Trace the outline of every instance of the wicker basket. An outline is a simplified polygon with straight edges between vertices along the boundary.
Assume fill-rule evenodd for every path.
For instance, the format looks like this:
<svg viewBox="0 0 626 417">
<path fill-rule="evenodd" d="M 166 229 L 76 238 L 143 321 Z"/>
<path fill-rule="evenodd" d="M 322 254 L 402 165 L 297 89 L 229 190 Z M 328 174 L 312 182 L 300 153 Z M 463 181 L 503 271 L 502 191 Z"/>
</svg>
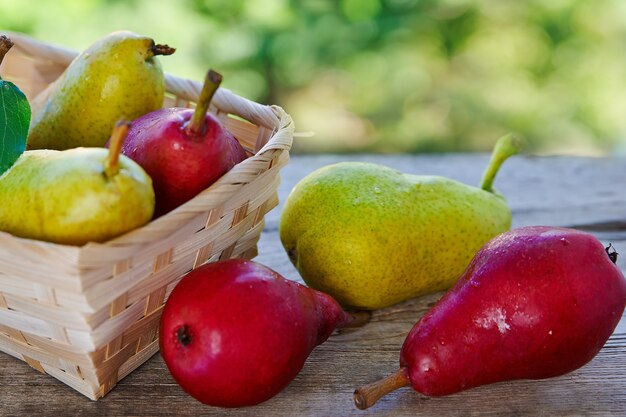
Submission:
<svg viewBox="0 0 626 417">
<path fill-rule="evenodd" d="M 158 324 L 164 302 L 182 275 L 201 264 L 229 258 L 253 258 L 256 254 L 256 245 L 264 224 L 264 215 L 276 205 L 280 170 L 287 162 L 294 129 L 291 117 L 278 107 L 261 105 L 240 97 L 225 89 L 219 89 L 214 98 L 211 109 L 250 153 L 250 157 L 236 166 L 210 187 L 186 204 L 140 228 L 103 244 L 90 243 L 79 248 L 20 238 L 0 232 L 0 350 L 27 362 L 33 368 L 51 375 L 93 400 L 101 398 L 123 378 L 158 351 Z M 4 59 L 1 76 L 16 83 L 30 99 L 58 77 L 76 55 L 75 51 L 42 43 L 19 34 L 9 33 L 15 45 Z M 167 96 L 163 106 L 192 106 L 201 88 L 200 83 L 166 75 Z"/>
</svg>

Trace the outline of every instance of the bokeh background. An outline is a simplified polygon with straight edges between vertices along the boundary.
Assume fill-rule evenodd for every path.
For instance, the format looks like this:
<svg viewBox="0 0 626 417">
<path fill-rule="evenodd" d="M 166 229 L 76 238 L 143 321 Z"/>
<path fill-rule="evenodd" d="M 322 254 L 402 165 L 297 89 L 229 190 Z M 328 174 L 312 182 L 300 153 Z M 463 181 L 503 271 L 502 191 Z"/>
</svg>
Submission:
<svg viewBox="0 0 626 417">
<path fill-rule="evenodd" d="M 314 137 L 296 139 L 293 152 L 436 152 L 489 150 L 498 137 L 512 130 L 526 137 L 529 152 L 540 154 L 569 154 L 598 155 L 626 153 L 626 0 L 537 0 L 515 1 L 487 0 L 172 0 L 69 0 L 47 1 L 3 0 L 0 4 L 0 29 L 24 32 L 42 40 L 82 49 L 110 31 L 125 29 L 152 36 L 159 43 L 167 43 L 178 48 L 175 55 L 160 59 L 166 71 L 200 81 L 210 66 L 224 74 L 224 86 L 245 97 L 263 103 L 280 105 L 293 115 L 299 132 L 314 132 Z"/>
</svg>

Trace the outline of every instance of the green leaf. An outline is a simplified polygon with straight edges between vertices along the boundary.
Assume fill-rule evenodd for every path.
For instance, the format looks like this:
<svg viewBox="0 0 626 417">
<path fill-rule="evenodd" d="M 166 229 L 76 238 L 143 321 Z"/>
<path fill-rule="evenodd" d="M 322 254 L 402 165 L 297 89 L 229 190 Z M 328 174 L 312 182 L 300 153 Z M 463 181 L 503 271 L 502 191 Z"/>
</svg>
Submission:
<svg viewBox="0 0 626 417">
<path fill-rule="evenodd" d="M 24 151 L 26 146 L 26 141 L 30 122 L 31 112 L 30 106 L 25 96 L 18 87 L 11 82 L 0 80 L 0 175 L 10 168 Z"/>
</svg>

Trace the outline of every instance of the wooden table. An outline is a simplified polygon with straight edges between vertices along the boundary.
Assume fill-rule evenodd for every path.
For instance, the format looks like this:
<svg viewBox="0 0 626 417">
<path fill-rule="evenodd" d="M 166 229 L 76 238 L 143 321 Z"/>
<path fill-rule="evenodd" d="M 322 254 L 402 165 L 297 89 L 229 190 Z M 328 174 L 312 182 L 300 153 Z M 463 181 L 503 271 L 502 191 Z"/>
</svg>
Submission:
<svg viewBox="0 0 626 417">
<path fill-rule="evenodd" d="M 40 374 L 13 357 L 0 353 L 0 416 L 66 415 L 97 416 L 190 416 L 209 415 L 242 416 L 345 416 L 349 415 L 404 416 L 428 415 L 447 416 L 555 416 L 626 416 L 626 320 L 622 320 L 612 337 L 594 360 L 584 367 L 566 376 L 542 381 L 520 381 L 496 384 L 441 398 L 426 399 L 406 387 L 386 397 L 370 410 L 358 411 L 353 407 L 352 392 L 357 385 L 373 381 L 397 369 L 399 351 L 406 334 L 417 320 L 442 294 L 434 294 L 375 312 L 370 323 L 361 328 L 338 332 L 312 353 L 300 374 L 285 391 L 264 404 L 246 409 L 224 410 L 205 406 L 185 394 L 172 380 L 160 356 L 156 355 L 120 383 L 115 389 L 99 402 L 92 402 L 51 377 Z M 559 158 L 547 157 L 517 157 L 505 163 L 495 185 L 508 199 L 512 208 L 514 227 L 529 225 L 556 225 L 573 227 L 593 232 L 606 244 L 612 242 L 623 254 L 618 263 L 624 271 L 626 264 L 626 159 Z M 470 184 L 477 184 L 488 159 L 486 154 L 472 155 L 412 156 L 353 155 L 349 156 L 295 156 L 284 170 L 280 196 L 281 203 L 297 181 L 317 167 L 343 160 L 356 160 L 377 162 L 411 173 L 445 175 Z M 278 223 L 280 212 L 279 207 L 266 216 L 266 227 L 260 242 L 258 261 L 295 280 L 299 280 L 298 274 L 289 262 L 278 240 Z"/>
</svg>

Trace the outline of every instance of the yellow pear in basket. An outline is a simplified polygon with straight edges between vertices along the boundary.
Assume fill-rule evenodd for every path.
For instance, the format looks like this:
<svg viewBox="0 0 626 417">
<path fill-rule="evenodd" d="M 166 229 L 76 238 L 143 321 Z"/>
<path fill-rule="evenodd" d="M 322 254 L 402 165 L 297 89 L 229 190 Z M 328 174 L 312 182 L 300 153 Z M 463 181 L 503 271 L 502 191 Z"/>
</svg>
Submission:
<svg viewBox="0 0 626 417">
<path fill-rule="evenodd" d="M 111 127 L 118 120 L 123 119 L 132 120 L 162 106 L 165 88 L 162 68 L 155 56 L 172 54 L 175 50 L 165 45 L 155 45 L 154 41 L 150 38 L 125 31 L 111 33 L 100 39 L 73 60 L 69 66 L 59 78 L 35 98 L 32 104 L 33 111 L 27 145 L 28 149 L 53 149 L 62 150 L 81 146 L 92 147 L 102 147 L 108 139 Z"/>
<path fill-rule="evenodd" d="M 119 152 L 128 130 L 128 124 L 119 123 L 114 130 L 110 148 L 76 148 L 64 151 L 48 150 L 26 151 L 9 170 L 0 177 L 0 230 L 22 237 L 71 245 L 81 245 L 91 241 L 102 242 L 150 222 L 154 209 L 154 193 L 151 179 L 140 166 Z"/>
<path fill-rule="evenodd" d="M 496 144 L 491 161 L 484 175 L 481 188 L 472 187 L 444 177 L 409 175 L 380 165 L 369 163 L 345 162 L 324 167 L 310 174 L 294 187 L 286 202 L 280 220 L 280 238 L 290 258 L 308 285 L 329 294 L 346 307 L 365 309 L 377 309 L 417 296 L 449 288 L 463 272 L 479 248 L 487 241 L 510 228 L 511 214 L 505 199 L 491 188 L 494 178 L 502 162 L 519 151 L 519 142 L 512 136 L 505 136 Z"/>
</svg>

